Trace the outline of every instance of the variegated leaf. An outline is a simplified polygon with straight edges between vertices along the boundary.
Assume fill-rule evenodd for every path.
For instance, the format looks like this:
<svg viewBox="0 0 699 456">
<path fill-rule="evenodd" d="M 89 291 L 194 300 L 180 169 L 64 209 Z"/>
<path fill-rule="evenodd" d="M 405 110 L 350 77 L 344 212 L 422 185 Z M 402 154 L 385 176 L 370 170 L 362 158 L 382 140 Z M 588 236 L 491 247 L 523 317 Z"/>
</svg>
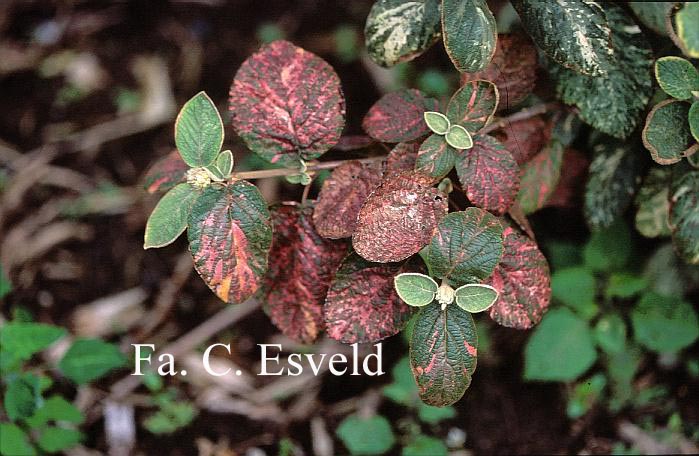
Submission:
<svg viewBox="0 0 699 456">
<path fill-rule="evenodd" d="M 504 250 L 502 258 L 492 275 L 485 283 L 494 287 L 499 293 L 499 297 L 490 310 L 490 317 L 498 323 L 504 326 L 520 329 L 527 329 L 538 323 L 548 307 L 551 295 L 549 265 L 546 259 L 538 248 L 536 242 L 509 226 L 505 226 L 503 233 L 504 239 Z"/>
<path fill-rule="evenodd" d="M 433 134 L 425 140 L 420 147 L 417 156 L 415 164 L 415 170 L 438 179 L 447 175 L 454 166 L 457 156 L 457 150 L 450 146 L 445 140 L 443 135 Z"/>
<path fill-rule="evenodd" d="M 410 358 L 412 371 L 418 386 L 420 398 L 429 405 L 441 407 L 453 404 L 461 398 L 470 384 L 472 375 L 476 369 L 478 340 L 475 324 L 471 314 L 454 305 L 450 305 L 442 311 L 437 303 L 422 308 L 416 317 L 410 344 Z"/>
<path fill-rule="evenodd" d="M 672 99 L 659 102 L 649 113 L 642 134 L 643 143 L 650 152 L 651 156 L 655 162 L 665 165 L 676 163 L 684 157 L 694 154 L 699 148 L 691 133 L 688 118 L 690 103 Z"/>
<path fill-rule="evenodd" d="M 353 236 L 353 246 L 356 252 L 369 261 L 382 262 L 394 262 L 403 260 L 416 253 L 429 242 L 440 220 L 446 215 L 448 208 L 447 198 L 432 186 L 434 182 L 433 178 L 414 172 L 408 172 L 393 177 L 385 181 L 371 193 L 360 211 L 356 230 Z"/>
<path fill-rule="evenodd" d="M 170 189 L 176 185 L 185 181 L 185 175 L 189 167 L 183 160 L 177 149 L 171 152 L 157 161 L 149 168 L 144 177 L 144 187 L 148 193 L 164 192 Z"/>
<path fill-rule="evenodd" d="M 519 165 L 523 165 L 538 153 L 548 142 L 551 136 L 552 123 L 547 123 L 541 116 L 531 118 L 509 123 L 501 129 L 495 131 L 493 134 L 513 156 Z"/>
<path fill-rule="evenodd" d="M 423 116 L 424 112 L 438 110 L 438 104 L 436 100 L 427 97 L 418 90 L 414 89 L 404 89 L 385 95 L 371 107 L 365 116 L 362 123 L 363 128 L 372 138 L 384 142 L 394 143 L 413 140 L 430 133 Z"/>
<path fill-rule="evenodd" d="M 300 161 L 317 158 L 338 142 L 345 123 L 345 103 L 338 76 L 329 64 L 317 56 L 286 41 L 275 41 L 263 47 L 244 62 L 237 73 L 230 91 L 230 108 L 234 128 L 251 150 L 269 162 L 286 166 L 297 166 Z"/>
<path fill-rule="evenodd" d="M 413 313 L 413 309 L 400 299 L 394 288 L 394 277 L 400 273 L 418 270 L 414 263 L 403 264 L 397 263 L 380 264 L 367 261 L 354 252 L 344 259 L 337 272 L 328 292 L 324 308 L 324 316 L 329 336 L 344 343 L 358 343 L 375 342 L 398 333 L 404 328 Z"/>
<path fill-rule="evenodd" d="M 485 69 L 495 53 L 497 38 L 497 27 L 495 19 L 485 0 L 442 0 L 442 25 L 444 37 L 444 45 L 447 53 L 458 71 L 463 72 L 475 72 Z"/>
<path fill-rule="evenodd" d="M 311 221 L 313 206 L 307 203 L 304 207 L 294 203 L 285 203 L 272 208 L 271 213 L 274 232 L 268 270 L 265 279 L 264 291 L 262 298 L 272 321 L 285 335 L 296 341 L 303 343 L 312 343 L 324 328 L 323 307 L 328 289 L 335 272 L 348 251 L 349 243 L 345 241 L 335 241 L 324 239 L 315 231 Z"/>
<path fill-rule="evenodd" d="M 504 214 L 513 203 L 520 185 L 519 168 L 511 154 L 495 139 L 486 135 L 474 137 L 474 148 L 462 152 L 462 157 L 457 160 L 456 167 L 458 176 L 467 197 L 474 205 L 498 214 Z"/>
<path fill-rule="evenodd" d="M 225 186 L 218 185 L 207 187 L 199 197 L 192 208 L 188 225 L 188 238 L 196 270 L 209 287 L 219 298 L 228 303 L 241 303 L 257 291 L 267 270 L 268 256 L 272 239 L 272 232 L 267 204 L 255 186 L 243 180 L 239 180 Z"/>
<path fill-rule="evenodd" d="M 670 205 L 669 196 L 671 176 L 671 170 L 666 168 L 654 168 L 650 169 L 641 186 L 636 197 L 635 202 L 637 209 L 635 220 L 635 224 L 636 228 L 643 236 L 651 238 L 670 235 L 669 218 L 669 211 Z"/>
<path fill-rule="evenodd" d="M 472 135 L 474 135 L 491 121 L 497 107 L 499 99 L 499 93 L 497 88 L 492 82 L 483 80 L 474 80 L 465 83 L 451 98 L 448 105 L 446 114 L 452 124 L 458 124 L 462 126 Z"/>
<path fill-rule="evenodd" d="M 484 70 L 473 73 L 463 73 L 461 77 L 462 84 L 475 79 L 489 80 L 496 84 L 500 94 L 498 109 L 509 109 L 524 100 L 534 89 L 537 77 L 537 53 L 535 47 L 527 36 L 520 34 L 499 34 L 497 40 L 496 50 L 490 63 Z"/>
<path fill-rule="evenodd" d="M 512 3 L 519 15 L 523 25 L 538 46 L 554 61 L 579 73 L 594 76 L 605 75 L 615 56 L 611 43 L 612 33 L 603 9 L 597 2 L 576 0 L 541 1 L 537 0 L 513 0 Z"/>
<path fill-rule="evenodd" d="M 672 229 L 672 238 L 675 249 L 684 260 L 691 264 L 699 264 L 699 171 L 694 170 L 685 173 L 678 178 L 674 178 L 672 188 L 670 214 L 670 225 Z"/>
<path fill-rule="evenodd" d="M 380 164 L 363 164 L 358 161 L 348 161 L 337 167 L 323 183 L 313 215 L 313 219 L 317 232 L 322 236 L 327 238 L 336 239 L 351 237 L 355 230 L 359 211 L 369 195 L 380 184 L 382 177 L 382 170 Z"/>
<path fill-rule="evenodd" d="M 517 196 L 517 200 L 525 214 L 530 214 L 543 207 L 553 193 L 559 181 L 564 152 L 564 148 L 562 144 L 557 141 L 553 140 L 549 145 L 536 155 L 528 162 L 522 166 L 519 192 Z"/>
<path fill-rule="evenodd" d="M 421 54 L 439 39 L 441 32 L 439 0 L 376 0 L 368 16 L 364 31 L 367 51 L 372 60 L 381 66 L 389 67 L 401 62 L 411 60 Z"/>
<path fill-rule="evenodd" d="M 420 142 L 414 141 L 416 142 L 403 142 L 396 145 L 389 153 L 386 159 L 386 164 L 384 174 L 386 177 L 399 174 L 408 171 L 414 171 L 418 152 L 421 145 Z"/>
</svg>

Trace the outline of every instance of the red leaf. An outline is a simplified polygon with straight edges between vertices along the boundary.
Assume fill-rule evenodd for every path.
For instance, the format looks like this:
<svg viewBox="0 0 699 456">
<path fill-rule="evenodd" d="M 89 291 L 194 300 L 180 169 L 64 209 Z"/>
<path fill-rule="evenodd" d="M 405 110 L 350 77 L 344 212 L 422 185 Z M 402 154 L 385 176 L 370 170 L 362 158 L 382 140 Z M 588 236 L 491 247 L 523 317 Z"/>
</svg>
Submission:
<svg viewBox="0 0 699 456">
<path fill-rule="evenodd" d="M 255 186 L 243 180 L 238 180 L 226 186 L 210 186 L 205 189 L 193 205 L 188 224 L 188 238 L 195 268 L 201 277 L 220 299 L 229 303 L 240 303 L 254 294 L 260 286 L 267 268 L 268 256 L 272 238 L 272 232 L 267 205 L 262 196 Z"/>
<path fill-rule="evenodd" d="M 439 111 L 438 101 L 426 97 L 417 89 L 405 89 L 385 95 L 370 108 L 363 120 L 362 125 L 365 131 L 372 137 L 382 142 L 395 143 L 414 140 L 430 132 L 426 124 L 423 117 L 425 111 Z"/>
<path fill-rule="evenodd" d="M 386 180 L 375 190 L 370 195 L 360 211 L 356 230 L 353 236 L 353 246 L 357 253 L 369 261 L 384 262 L 401 261 L 416 253 L 429 242 L 440 220 L 446 215 L 448 208 L 448 199 L 433 186 L 433 178 L 414 172 L 406 172 Z"/>
<path fill-rule="evenodd" d="M 329 336 L 344 343 L 356 343 L 375 342 L 398 333 L 404 328 L 414 310 L 400 299 L 394 289 L 394 277 L 399 273 L 417 271 L 415 264 L 384 264 L 368 262 L 354 252 L 345 258 L 337 272 L 328 292 L 324 310 L 327 332 Z"/>
<path fill-rule="evenodd" d="M 387 157 L 386 164 L 385 176 L 390 176 L 414 170 L 418 151 L 420 147 L 420 142 L 403 142 L 396 145 L 390 152 Z"/>
<path fill-rule="evenodd" d="M 338 76 L 326 62 L 317 56 L 286 41 L 276 41 L 263 47 L 244 62 L 237 73 L 230 91 L 230 108 L 234 128 L 251 150 L 270 162 L 288 166 L 298 165 L 299 160 L 310 160 L 318 157 L 338 142 L 345 122 L 345 104 Z"/>
<path fill-rule="evenodd" d="M 572 149 L 566 149 L 563 156 L 563 163 L 561 169 L 561 175 L 557 187 L 547 202 L 545 206 L 550 207 L 559 207 L 566 208 L 575 206 L 581 203 L 587 177 L 589 164 L 589 160 L 584 154 Z"/>
<path fill-rule="evenodd" d="M 368 196 L 381 182 L 382 172 L 380 164 L 363 164 L 358 161 L 349 161 L 339 166 L 332 172 L 331 176 L 324 181 L 313 215 L 313 219 L 317 232 L 324 237 L 334 239 L 351 237 L 355 230 L 358 215 L 361 208 Z"/>
<path fill-rule="evenodd" d="M 448 104 L 446 115 L 453 124 L 458 124 L 464 127 L 472 136 L 488 124 L 492 119 L 498 104 L 499 94 L 497 87 L 490 81 L 484 80 L 475 80 L 464 83 L 462 86 L 451 98 Z"/>
<path fill-rule="evenodd" d="M 522 166 L 520 178 L 520 188 L 517 199 L 524 212 L 530 214 L 543 207 L 554 191 L 559 180 L 563 158 L 564 151 L 564 147 L 559 141 L 552 141 L 548 146 L 543 149 L 530 160 Z"/>
<path fill-rule="evenodd" d="M 342 151 L 350 151 L 362 149 L 366 148 L 374 144 L 374 140 L 370 137 L 365 135 L 342 135 L 339 141 L 334 147 L 335 150 Z"/>
<path fill-rule="evenodd" d="M 265 277 L 265 284 L 263 298 L 267 305 L 267 310 L 273 323 L 289 338 L 302 343 L 312 343 L 324 328 L 323 313 L 323 306 L 332 277 L 345 256 L 349 246 L 348 241 L 332 241 L 321 238 L 315 231 L 310 219 L 314 209 L 310 206 L 302 207 L 295 203 L 287 203 L 273 207 L 271 212 L 274 232 L 268 271 Z"/>
<path fill-rule="evenodd" d="M 506 212 L 513 202 L 519 188 L 519 167 L 510 153 L 495 139 L 489 136 L 478 135 L 474 139 L 474 147 L 466 151 L 463 157 L 456 164 L 457 174 L 468 199 L 475 205 L 492 212 L 499 214 Z"/>
<path fill-rule="evenodd" d="M 532 118 L 510 123 L 505 127 L 492 134 L 496 137 L 513 156 L 519 165 L 526 163 L 544 147 L 548 143 L 551 136 L 552 124 L 546 122 L 540 117 L 534 117 Z"/>
<path fill-rule="evenodd" d="M 185 175 L 189 167 L 182 159 L 178 151 L 173 149 L 169 154 L 155 162 L 148 170 L 144 178 L 144 187 L 148 193 L 165 192 L 178 184 L 185 181 Z"/>
<path fill-rule="evenodd" d="M 521 329 L 528 329 L 540 321 L 549 304 L 551 292 L 549 267 L 546 259 L 534 241 L 510 227 L 506 226 L 503 233 L 504 237 L 504 252 L 501 260 L 491 277 L 487 279 L 486 283 L 494 287 L 501 294 L 490 311 L 491 318 L 501 325 Z"/>
<path fill-rule="evenodd" d="M 497 109 L 509 109 L 523 100 L 532 92 L 536 83 L 537 55 L 536 48 L 528 37 L 522 34 L 499 34 L 494 56 L 487 68 L 479 72 L 470 74 L 466 73 L 462 74 L 462 84 L 473 79 L 483 79 L 492 81 L 496 84 L 500 92 L 500 101 Z"/>
</svg>

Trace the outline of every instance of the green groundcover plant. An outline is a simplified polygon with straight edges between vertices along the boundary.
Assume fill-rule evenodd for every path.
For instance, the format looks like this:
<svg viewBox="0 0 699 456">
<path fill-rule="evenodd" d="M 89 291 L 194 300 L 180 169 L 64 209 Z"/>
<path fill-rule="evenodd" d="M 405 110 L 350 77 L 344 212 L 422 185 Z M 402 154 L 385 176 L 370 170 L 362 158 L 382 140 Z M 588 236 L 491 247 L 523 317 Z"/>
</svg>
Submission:
<svg viewBox="0 0 699 456">
<path fill-rule="evenodd" d="M 536 242 L 526 216 L 559 200 L 584 165 L 569 147 L 586 131 L 592 156 L 584 199 L 584 216 L 593 233 L 613 226 L 635 200 L 637 231 L 646 236 L 670 236 L 677 254 L 688 263 L 699 264 L 699 172 L 696 161 L 699 76 L 693 63 L 675 55 L 655 59 L 649 35 L 670 36 L 687 58 L 697 58 L 697 5 L 676 2 L 632 3 L 627 7 L 606 2 L 513 0 L 524 33 L 498 34 L 495 18 L 484 0 L 377 0 L 366 19 L 365 37 L 368 54 L 377 64 L 388 67 L 418 57 L 441 38 L 447 54 L 461 75 L 461 86 L 445 104 L 411 88 L 385 94 L 367 112 L 362 123 L 366 136 L 343 136 L 346 103 L 338 76 L 323 59 L 287 41 L 272 41 L 243 62 L 230 88 L 229 111 L 230 124 L 247 147 L 274 169 L 238 173 L 231 151 L 224 149 L 224 123 L 213 101 L 202 91 L 184 104 L 175 124 L 175 151 L 155 164 L 145 177 L 148 192 L 166 192 L 151 214 L 145 232 L 144 248 L 165 247 L 185 232 L 198 274 L 225 303 L 237 304 L 257 295 L 273 322 L 288 338 L 311 344 L 322 331 L 343 343 L 370 343 L 397 334 L 412 320 L 409 362 L 421 399 L 429 405 L 448 406 L 463 397 L 476 368 L 478 345 L 473 314 L 483 312 L 500 325 L 527 330 L 542 320 L 551 295 L 549 265 Z M 587 322 L 567 309 L 555 309 L 529 342 L 527 378 L 573 379 L 593 363 L 597 355 Z M 308 188 L 320 170 L 332 169 L 315 199 L 269 205 L 249 179 L 276 175 Z M 632 316 L 636 341 L 651 350 L 675 350 L 656 340 L 655 323 Z M 685 313 L 689 304 L 648 292 L 639 299 L 638 308 L 662 307 Z M 654 95 L 653 66 L 659 84 L 670 97 L 651 109 L 641 135 L 642 119 Z M 319 160 L 329 151 L 367 150 L 366 158 L 331 161 Z M 561 350 L 547 353 L 558 365 L 536 365 L 529 352 L 555 346 Z M 541 73 L 546 74 L 555 90 L 545 96 L 532 92 Z M 570 354 L 557 344 L 562 333 L 581 337 Z M 617 317 L 611 315 L 596 324 L 622 333 Z M 641 139 L 658 165 L 651 166 L 639 149 Z M 588 285 L 595 278 L 583 271 L 571 279 Z M 618 341 L 598 342 L 604 351 Z M 375 155 L 376 143 L 389 154 Z M 695 339 L 688 334 L 682 346 Z"/>
</svg>

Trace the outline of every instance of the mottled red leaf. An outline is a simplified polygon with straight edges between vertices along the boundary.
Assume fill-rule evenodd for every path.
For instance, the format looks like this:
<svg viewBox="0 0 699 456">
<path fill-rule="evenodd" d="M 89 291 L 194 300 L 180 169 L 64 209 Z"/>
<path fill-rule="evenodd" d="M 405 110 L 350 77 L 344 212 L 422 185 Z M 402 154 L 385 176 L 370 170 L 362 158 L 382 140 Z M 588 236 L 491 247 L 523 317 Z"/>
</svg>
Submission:
<svg viewBox="0 0 699 456">
<path fill-rule="evenodd" d="M 404 272 L 413 272 L 419 269 L 411 262 L 403 264 L 397 263 L 382 264 L 369 262 L 352 252 L 343 262 L 338 270 L 327 294 L 324 311 L 327 332 L 329 336 L 344 343 L 356 343 L 375 342 L 398 333 L 405 327 L 413 312 L 413 308 L 407 305 L 398 297 L 393 285 L 395 276 Z"/>
<path fill-rule="evenodd" d="M 405 89 L 385 95 L 370 108 L 363 120 L 362 125 L 367 134 L 376 139 L 383 142 L 395 143 L 413 140 L 427 134 L 429 130 L 422 115 L 427 111 L 439 111 L 438 101 L 427 97 L 418 90 L 414 89 Z"/>
<path fill-rule="evenodd" d="M 244 62 L 237 73 L 230 91 L 230 109 L 234 128 L 251 150 L 270 162 L 288 166 L 296 165 L 299 161 L 317 158 L 338 142 L 345 123 L 345 104 L 339 78 L 330 65 L 317 56 L 286 41 L 275 41 L 263 47 Z"/>
<path fill-rule="evenodd" d="M 349 161 L 337 167 L 323 183 L 313 215 L 313 222 L 318 233 L 325 238 L 337 239 L 351 237 L 355 230 L 358 215 L 361 208 L 370 193 L 380 184 L 382 177 L 382 168 L 379 163 L 363 164 L 358 161 Z"/>
<path fill-rule="evenodd" d="M 414 170 L 418 151 L 420 146 L 420 142 L 403 142 L 396 145 L 389 153 L 386 160 L 386 168 L 384 173 L 386 177 Z"/>
<path fill-rule="evenodd" d="M 589 164 L 589 159 L 582 153 L 572 149 L 566 149 L 563 156 L 563 163 L 561 169 L 561 175 L 557 186 L 553 193 L 546 203 L 546 207 L 560 207 L 564 208 L 571 207 L 581 204 L 585 186 Z"/>
<path fill-rule="evenodd" d="M 545 122 L 541 117 L 534 117 L 532 118 L 508 123 L 505 127 L 494 132 L 492 136 L 496 137 L 513 156 L 519 165 L 526 163 L 544 147 L 549 141 L 553 124 Z"/>
<path fill-rule="evenodd" d="M 473 79 L 483 79 L 493 81 L 497 86 L 500 93 L 500 99 L 498 109 L 509 109 L 520 102 L 533 91 L 537 77 L 537 51 L 530 39 L 524 34 L 499 34 L 494 56 L 485 70 L 475 73 L 464 73 L 461 78 L 463 83 Z"/>
<path fill-rule="evenodd" d="M 448 199 L 432 186 L 434 182 L 432 178 L 413 172 L 406 172 L 384 181 L 368 198 L 360 211 L 356 230 L 353 236 L 353 245 L 356 252 L 369 261 L 384 262 L 400 261 L 416 253 L 429 242 L 440 220 L 446 215 L 448 208 Z"/>
<path fill-rule="evenodd" d="M 468 199 L 475 205 L 492 212 L 499 214 L 506 212 L 513 202 L 519 187 L 519 167 L 510 153 L 495 139 L 489 136 L 478 135 L 474 139 L 474 147 L 466 151 L 456 164 L 457 174 Z"/>
<path fill-rule="evenodd" d="M 266 275 L 263 297 L 267 311 L 273 323 L 289 338 L 302 343 L 312 343 L 324 328 L 323 306 L 332 277 L 348 251 L 349 243 L 345 241 L 333 241 L 322 238 L 315 231 L 311 221 L 313 209 L 310 202 L 303 206 L 293 203 L 285 203 L 272 208 L 271 213 L 274 232 L 268 271 Z"/>
<path fill-rule="evenodd" d="M 205 282 L 219 298 L 228 303 L 240 303 L 248 298 L 258 290 L 267 269 L 268 255 L 272 238 L 270 215 L 263 197 L 254 185 L 242 180 L 238 180 L 226 186 L 217 185 L 207 187 L 193 205 L 188 224 L 188 238 L 196 270 Z"/>
<path fill-rule="evenodd" d="M 527 329 L 538 323 L 541 319 L 549 304 L 551 292 L 549 267 L 546 259 L 539 249 L 535 241 L 520 233 L 510 226 L 504 226 L 504 250 L 502 258 L 492 275 L 485 283 L 494 287 L 499 293 L 499 298 L 490 310 L 490 317 L 501 325 L 521 329 Z"/>
<path fill-rule="evenodd" d="M 148 170 L 144 177 L 144 187 L 148 193 L 165 192 L 178 184 L 185 181 L 185 175 L 189 167 L 182 159 L 178 151 L 173 149 L 169 154 L 155 162 Z"/>
<path fill-rule="evenodd" d="M 554 191 L 559 180 L 564 151 L 564 147 L 559 141 L 552 141 L 549 145 L 542 150 L 526 163 L 522 167 L 520 179 L 520 187 L 517 199 L 521 207 L 526 214 L 530 214 L 543 207 Z"/>
</svg>

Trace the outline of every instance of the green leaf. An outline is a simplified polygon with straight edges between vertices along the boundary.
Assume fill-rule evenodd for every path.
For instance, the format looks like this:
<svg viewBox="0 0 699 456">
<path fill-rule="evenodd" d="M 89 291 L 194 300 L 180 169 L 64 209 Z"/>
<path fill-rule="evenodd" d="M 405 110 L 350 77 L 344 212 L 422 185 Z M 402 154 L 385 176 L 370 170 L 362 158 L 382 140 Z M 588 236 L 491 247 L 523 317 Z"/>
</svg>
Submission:
<svg viewBox="0 0 699 456">
<path fill-rule="evenodd" d="M 431 134 L 421 145 L 418 151 L 415 164 L 415 170 L 419 171 L 432 177 L 439 178 L 446 176 L 453 168 L 457 157 L 457 151 L 451 146 L 447 142 L 443 136 L 436 134 Z"/>
<path fill-rule="evenodd" d="M 570 419 L 578 419 L 587 413 L 598 400 L 602 393 L 607 383 L 605 376 L 601 373 L 597 373 L 588 379 L 583 380 L 575 386 L 567 405 L 566 412 Z"/>
<path fill-rule="evenodd" d="M 675 22 L 677 30 L 677 34 L 684 47 L 683 51 L 688 56 L 692 58 L 699 58 L 699 27 L 696 26 L 699 22 L 699 3 L 693 2 L 685 2 L 683 7 L 675 16 Z"/>
<path fill-rule="evenodd" d="M 635 224 L 636 228 L 643 236 L 651 238 L 670 235 L 669 218 L 669 210 L 670 206 L 669 197 L 671 170 L 666 167 L 661 168 L 653 167 L 649 171 L 643 182 L 635 199 L 635 203 L 638 208 L 635 217 Z"/>
<path fill-rule="evenodd" d="M 666 56 L 658 59 L 655 64 L 655 76 L 661 88 L 669 95 L 679 100 L 687 100 L 693 97 L 692 92 L 699 90 L 699 71 L 687 60 L 679 57 L 671 56 Z"/>
<path fill-rule="evenodd" d="M 31 456 L 36 455 L 36 451 L 29 442 L 29 438 L 21 428 L 14 424 L 8 423 L 0 423 L 0 454 L 10 456 Z"/>
<path fill-rule="evenodd" d="M 620 221 L 606 229 L 593 233 L 583 250 L 583 257 L 585 265 L 590 269 L 594 271 L 607 272 L 623 269 L 627 264 L 631 256 L 632 244 L 631 233 L 624 221 Z"/>
<path fill-rule="evenodd" d="M 216 168 L 220 171 L 224 178 L 228 178 L 233 170 L 234 163 L 234 159 L 231 150 L 225 150 L 219 154 L 216 160 Z"/>
<path fill-rule="evenodd" d="M 383 454 L 393 447 L 395 443 L 395 438 L 389 422 L 384 416 L 374 416 L 366 418 L 356 415 L 350 415 L 341 422 L 335 433 L 352 455 L 378 455 Z"/>
<path fill-rule="evenodd" d="M 80 424 L 84 421 L 84 417 L 78 408 L 59 395 L 54 395 L 44 401 L 41 407 L 30 417 L 25 421 L 33 428 L 38 428 L 46 425 L 49 421 L 66 422 Z"/>
<path fill-rule="evenodd" d="M 605 4 L 605 11 L 612 30 L 612 42 L 614 49 L 614 58 L 607 72 L 602 76 L 589 76 L 555 65 L 551 65 L 550 72 L 556 83 L 556 89 L 560 98 L 567 104 L 577 105 L 581 119 L 602 132 L 620 138 L 628 137 L 635 129 L 653 92 L 652 73 L 652 54 L 650 46 L 640 29 L 620 7 L 612 4 Z M 581 5 L 596 5 L 596 3 L 576 2 Z M 531 1 L 548 6 L 550 2 Z M 558 27 L 557 19 L 554 19 L 553 26 Z M 568 36 L 576 36 L 568 31 Z"/>
<path fill-rule="evenodd" d="M 176 120 L 175 127 L 175 143 L 184 161 L 191 167 L 201 167 L 209 165 L 215 161 L 223 143 L 224 135 L 222 119 L 215 105 L 203 90 L 190 99 L 182 108 Z"/>
<path fill-rule="evenodd" d="M 699 171 L 694 170 L 685 174 L 672 184 L 670 216 L 669 221 L 672 230 L 673 245 L 680 257 L 690 264 L 699 264 Z"/>
<path fill-rule="evenodd" d="M 4 298 L 8 294 L 12 291 L 12 285 L 5 273 L 1 265 L 0 266 L 0 299 Z"/>
<path fill-rule="evenodd" d="M 48 427 L 43 429 L 38 440 L 38 444 L 41 449 L 49 453 L 56 453 L 70 448 L 78 444 L 82 440 L 83 436 L 79 431 L 58 427 Z"/>
<path fill-rule="evenodd" d="M 445 137 L 447 143 L 451 146 L 455 148 L 460 150 L 469 149 L 473 147 L 473 141 L 471 136 L 465 128 L 460 125 L 452 125 L 447 133 Z"/>
<path fill-rule="evenodd" d="M 657 33 L 663 36 L 667 36 L 668 32 L 666 26 L 666 18 L 670 13 L 672 9 L 677 2 L 673 1 L 632 1 L 627 3 L 641 22 L 645 25 Z"/>
<path fill-rule="evenodd" d="M 606 359 L 606 368 L 611 381 L 611 398 L 609 406 L 611 411 L 617 412 L 637 394 L 633 384 L 634 378 L 639 368 L 641 360 L 643 359 L 643 354 L 639 348 L 635 346 L 631 346 L 619 352 L 612 354 L 608 353 Z"/>
<path fill-rule="evenodd" d="M 418 405 L 418 417 L 423 423 L 432 424 L 437 424 L 441 421 L 457 417 L 457 413 L 455 408 L 451 406 L 443 407 L 436 407 L 420 402 Z M 416 384 L 411 374 L 410 380 L 413 385 Z M 417 394 L 417 387 L 414 392 Z"/>
<path fill-rule="evenodd" d="M 494 304 L 498 297 L 498 292 L 492 287 L 488 285 L 476 284 L 468 284 L 460 287 L 455 290 L 455 301 L 458 306 L 467 312 L 476 313 L 484 311 L 488 309 Z"/>
<path fill-rule="evenodd" d="M 210 164 L 212 165 L 209 165 L 204 168 L 211 179 L 212 180 L 216 182 L 220 182 L 224 180 L 226 178 L 225 177 L 221 171 L 219 170 L 215 164 Z"/>
<path fill-rule="evenodd" d="M 692 306 L 680 298 L 664 296 L 650 292 L 643 295 L 631 314 L 631 319 L 633 327 L 635 341 L 652 351 L 663 353 L 678 351 L 689 346 L 699 338 L 699 321 L 696 313 Z"/>
<path fill-rule="evenodd" d="M 144 239 L 144 249 L 162 247 L 169 245 L 177 239 L 186 229 L 188 219 L 191 209 L 201 192 L 197 190 L 188 183 L 181 183 L 174 187 L 163 196 L 154 209 L 149 218 L 146 225 Z"/>
<path fill-rule="evenodd" d="M 611 298 L 615 297 L 627 299 L 635 296 L 648 287 L 648 282 L 642 277 L 627 273 L 614 273 L 610 275 L 605 292 L 606 298 Z"/>
<path fill-rule="evenodd" d="M 39 379 L 35 375 L 29 374 L 25 374 L 9 380 L 3 401 L 5 411 L 12 422 L 32 416 L 40 405 L 42 400 L 39 385 Z"/>
<path fill-rule="evenodd" d="M 30 323 L 12 322 L 4 325 L 0 330 L 0 368 L 3 371 L 19 361 L 27 360 L 34 354 L 43 350 L 65 335 L 65 329 L 45 324 L 37 323 Z"/>
<path fill-rule="evenodd" d="M 685 102 L 669 99 L 659 103 L 649 112 L 642 134 L 643 143 L 650 152 L 653 160 L 660 164 L 666 165 L 676 163 L 686 156 L 695 152 L 698 147 L 691 134 L 688 119 L 690 105 Z"/>
<path fill-rule="evenodd" d="M 417 315 L 410 344 L 410 355 L 412 372 L 418 385 L 420 397 L 427 404 L 440 407 L 453 404 L 461 398 L 470 384 L 472 375 L 475 370 L 478 343 L 475 325 L 471 314 L 451 304 L 443 311 L 437 303 L 422 308 Z"/>
<path fill-rule="evenodd" d="M 269 211 L 265 201 L 256 186 L 242 180 L 238 180 L 224 187 L 207 187 L 192 208 L 188 225 L 188 238 L 196 270 L 212 291 L 222 300 L 229 303 L 240 303 L 247 299 L 258 290 L 268 266 L 268 255 L 272 240 L 272 231 Z"/>
<path fill-rule="evenodd" d="M 368 15 L 364 31 L 366 48 L 371 59 L 378 64 L 385 67 L 389 67 L 401 62 L 411 60 L 421 54 L 437 41 L 441 33 L 439 0 L 378 0 L 374 4 Z"/>
<path fill-rule="evenodd" d="M 591 332 L 586 322 L 565 308 L 549 310 L 528 341 L 525 350 L 525 368 L 524 377 L 528 380 L 559 381 L 569 381 L 574 380 L 586 372 L 594 363 L 597 357 Z"/>
<path fill-rule="evenodd" d="M 485 0 L 442 0 L 442 22 L 444 46 L 450 58 L 458 71 L 471 73 L 485 69 L 495 53 L 497 38 L 497 28 L 495 19 Z"/>
<path fill-rule="evenodd" d="M 553 2 L 534 0 L 513 0 L 512 4 L 521 18 L 522 24 L 537 45 L 554 61 L 561 65 L 581 74 L 593 76 L 604 75 L 612 64 L 615 54 L 610 44 L 612 34 L 603 9 L 598 3 L 569 0 L 560 0 Z"/>
<path fill-rule="evenodd" d="M 559 270 L 552 275 L 551 282 L 552 294 L 553 298 L 576 311 L 576 313 L 587 320 L 593 319 L 599 310 L 595 302 L 596 288 L 595 278 L 589 270 L 583 267 L 573 267 Z"/>
<path fill-rule="evenodd" d="M 623 213 L 631 203 L 634 195 L 641 181 L 641 177 L 644 166 L 642 153 L 635 149 L 632 144 L 606 137 L 599 137 L 593 147 L 593 158 L 589 168 L 589 177 L 585 188 L 584 209 L 585 219 L 592 230 L 598 230 L 611 226 Z"/>
<path fill-rule="evenodd" d="M 60 361 L 58 367 L 64 375 L 76 384 L 84 384 L 100 378 L 113 370 L 121 367 L 126 364 L 126 358 L 119 350 L 117 346 L 97 339 L 76 339 Z"/>
<path fill-rule="evenodd" d="M 391 400 L 399 404 L 412 407 L 419 400 L 417 386 L 415 382 L 411 371 L 409 358 L 405 356 L 398 361 L 391 370 L 393 382 L 383 388 L 383 394 Z"/>
<path fill-rule="evenodd" d="M 495 216 L 481 209 L 471 207 L 461 212 L 449 213 L 439 224 L 437 230 L 429 245 L 429 256 L 430 270 L 434 273 L 435 277 L 447 279 L 452 286 L 460 286 L 469 283 L 477 282 L 490 276 L 500 260 L 503 250 L 503 228 Z"/>
<path fill-rule="evenodd" d="M 699 142 L 699 101 L 694 101 L 691 106 L 688 115 L 688 120 L 690 128 L 691 133 L 695 140 Z"/>
<path fill-rule="evenodd" d="M 444 443 L 440 439 L 420 434 L 415 437 L 409 444 L 402 449 L 401 456 L 424 456 L 428 455 L 433 456 L 448 456 L 448 449 Z"/>
<path fill-rule="evenodd" d="M 451 98 L 447 107 L 446 115 L 452 125 L 460 125 L 466 129 L 470 134 L 475 134 L 484 127 L 491 121 L 499 102 L 499 93 L 497 87 L 492 82 L 484 80 L 474 80 L 465 83 Z"/>
<path fill-rule="evenodd" d="M 609 354 L 616 354 L 626 349 L 626 343 L 627 329 L 623 319 L 617 313 L 610 313 L 602 316 L 597 323 L 594 329 L 594 333 L 597 344 L 602 350 Z"/>
<path fill-rule="evenodd" d="M 427 124 L 431 131 L 439 135 L 444 135 L 448 132 L 450 125 L 449 119 L 443 114 L 438 112 L 430 111 L 426 111 L 423 115 L 426 124 Z"/>
<path fill-rule="evenodd" d="M 402 273 L 395 277 L 394 282 L 394 286 L 400 298 L 406 303 L 412 306 L 420 307 L 429 304 L 434 300 L 438 285 L 433 279 L 426 275 L 418 273 Z"/>
</svg>

